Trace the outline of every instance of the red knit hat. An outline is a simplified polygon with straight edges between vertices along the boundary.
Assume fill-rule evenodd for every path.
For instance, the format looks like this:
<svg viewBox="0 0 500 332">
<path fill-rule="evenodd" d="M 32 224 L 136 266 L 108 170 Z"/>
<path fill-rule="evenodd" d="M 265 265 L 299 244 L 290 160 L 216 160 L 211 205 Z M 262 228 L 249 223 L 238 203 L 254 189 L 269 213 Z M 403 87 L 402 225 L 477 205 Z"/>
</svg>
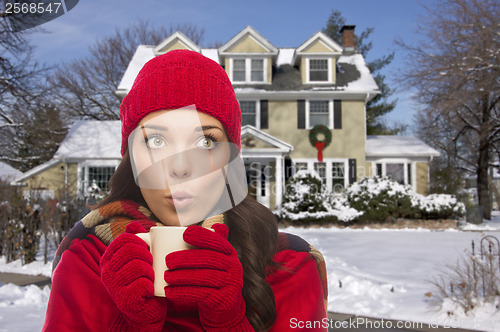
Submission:
<svg viewBox="0 0 500 332">
<path fill-rule="evenodd" d="M 123 100 L 120 107 L 120 117 L 122 124 L 122 145 L 121 149 L 122 157 L 127 149 L 129 136 L 143 118 L 150 113 L 161 110 L 176 109 L 195 104 L 196 110 L 213 116 L 222 123 L 230 141 L 240 147 L 240 141 L 242 117 L 240 108 L 231 83 L 224 69 L 216 62 L 196 52 L 185 50 L 174 50 L 156 57 L 146 63 L 138 74 L 130 91 Z"/>
</svg>

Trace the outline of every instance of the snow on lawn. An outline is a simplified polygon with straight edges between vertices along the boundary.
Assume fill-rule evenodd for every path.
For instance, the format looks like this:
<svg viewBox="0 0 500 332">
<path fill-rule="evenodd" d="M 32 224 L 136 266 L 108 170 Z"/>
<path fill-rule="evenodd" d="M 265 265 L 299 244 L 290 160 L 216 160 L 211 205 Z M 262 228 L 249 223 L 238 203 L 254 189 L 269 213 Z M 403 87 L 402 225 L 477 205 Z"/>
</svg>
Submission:
<svg viewBox="0 0 500 332">
<path fill-rule="evenodd" d="M 432 285 L 427 280 L 437 276 L 447 264 L 453 264 L 466 250 L 470 250 L 472 240 L 476 241 L 476 249 L 482 236 L 489 234 L 500 238 L 500 233 L 496 231 L 483 232 L 479 231 L 465 232 L 454 230 L 438 231 L 418 230 L 362 230 L 330 228 L 302 228 L 291 227 L 280 230 L 301 236 L 319 249 L 326 258 L 329 283 L 329 311 L 388 319 L 407 320 L 487 331 L 500 331 L 500 317 L 499 310 L 493 306 L 479 307 L 470 317 L 459 313 L 453 317 L 447 317 L 446 310 L 454 309 L 449 302 L 440 311 L 431 307 L 426 293 L 435 291 Z M 19 287 L 8 284 L 0 286 L 0 331 L 36 331 L 42 328 L 50 288 L 41 289 L 35 286 Z M 23 267 L 16 262 L 7 265 L 2 257 L 0 261 L 0 271 L 50 275 L 50 264 L 44 265 L 38 261 Z M 486 224 L 488 229 L 500 229 L 500 215 L 496 214 L 494 220 Z M 36 257 L 41 261 L 43 257 Z"/>
<path fill-rule="evenodd" d="M 439 231 L 417 230 L 363 230 L 327 228 L 287 228 L 282 231 L 296 234 L 307 240 L 322 252 L 326 260 L 328 275 L 329 296 L 328 307 L 329 311 L 390 319 L 415 321 L 435 325 L 441 325 L 490 331 L 500 331 L 500 310 L 490 305 L 479 308 L 467 317 L 453 308 L 451 303 L 445 303 L 442 309 L 430 307 L 430 299 L 424 294 L 435 291 L 434 286 L 428 280 L 439 276 L 440 272 L 445 272 L 446 265 L 455 263 L 466 251 L 471 251 L 471 243 L 474 239 L 477 250 L 481 238 L 485 235 L 493 235 L 500 239 L 500 232 L 463 232 L 456 230 Z M 486 226 L 500 226 L 500 215 Z M 456 315 L 451 317 L 446 314 L 448 310 L 457 311 Z"/>
<path fill-rule="evenodd" d="M 45 286 L 43 290 L 36 286 L 32 285 L 24 287 L 19 287 L 12 284 L 0 285 L 0 332 L 6 331 L 21 332 L 41 331 L 43 324 L 50 291 L 49 287 Z"/>
</svg>

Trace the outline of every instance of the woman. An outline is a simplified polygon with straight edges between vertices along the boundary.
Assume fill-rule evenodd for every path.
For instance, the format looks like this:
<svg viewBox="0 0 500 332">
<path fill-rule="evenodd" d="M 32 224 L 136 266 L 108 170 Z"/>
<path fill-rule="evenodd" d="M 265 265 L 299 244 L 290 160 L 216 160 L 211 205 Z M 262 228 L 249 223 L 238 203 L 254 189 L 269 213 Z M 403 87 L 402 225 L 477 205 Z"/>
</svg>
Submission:
<svg viewBox="0 0 500 332">
<path fill-rule="evenodd" d="M 286 331 L 313 322 L 319 331 L 325 329 L 319 324 L 326 316 L 326 269 L 321 255 L 299 237 L 278 232 L 274 215 L 242 190 L 241 182 L 247 183 L 239 171 L 241 164 L 235 163 L 240 149 L 241 112 L 229 79 L 220 65 L 196 52 L 177 50 L 155 57 L 143 67 L 120 107 L 123 160 L 110 181 L 111 194 L 71 230 L 58 249 L 54 263 L 53 280 L 44 331 Z M 165 297 L 154 297 L 152 259 L 146 244 L 133 233 L 146 232 L 153 226 L 179 226 L 187 226 L 183 239 L 198 249 L 174 252 L 165 257 L 168 269 L 165 275 Z"/>
</svg>

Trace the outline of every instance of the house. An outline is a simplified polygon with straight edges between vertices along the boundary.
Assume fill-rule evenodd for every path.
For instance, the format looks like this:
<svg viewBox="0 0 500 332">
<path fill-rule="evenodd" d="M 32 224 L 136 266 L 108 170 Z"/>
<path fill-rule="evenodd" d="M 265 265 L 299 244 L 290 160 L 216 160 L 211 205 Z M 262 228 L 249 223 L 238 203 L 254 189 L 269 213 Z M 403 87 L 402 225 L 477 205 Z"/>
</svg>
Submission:
<svg viewBox="0 0 500 332">
<path fill-rule="evenodd" d="M 11 184 L 17 185 L 24 184 L 25 196 L 65 200 L 69 197 L 87 197 L 96 192 L 106 192 L 108 188 L 108 182 L 121 160 L 120 146 L 121 142 L 121 132 L 120 121 L 76 121 L 71 128 L 52 159 L 26 172 Z"/>
<path fill-rule="evenodd" d="M 330 191 L 339 191 L 364 176 L 390 176 L 399 182 L 411 185 L 417 192 L 426 193 L 429 180 L 429 161 L 440 153 L 414 137 L 366 135 L 366 103 L 380 92 L 362 56 L 354 48 L 354 26 L 345 26 L 342 30 L 342 45 L 320 32 L 315 33 L 296 48 L 278 48 L 251 26 L 247 26 L 219 48 L 201 48 L 180 32 L 175 32 L 158 45 L 139 45 L 115 93 L 123 98 L 128 93 L 139 71 L 146 62 L 154 57 L 175 49 L 188 49 L 203 54 L 222 65 L 233 84 L 243 115 L 241 136 L 242 150 L 250 193 L 271 210 L 280 207 L 286 180 L 298 170 L 307 168 L 316 171 Z M 95 180 L 100 188 L 106 188 L 105 180 L 119 161 L 119 123 L 110 121 L 103 123 L 77 123 L 53 158 L 59 162 L 51 166 L 66 186 L 72 183 L 73 193 L 82 194 Z M 106 134 L 109 151 L 104 153 L 105 147 L 92 147 L 104 140 L 88 135 L 92 142 L 71 139 L 84 127 L 95 128 L 102 125 L 110 128 Z M 27 179 L 44 177 L 44 172 L 36 172 L 17 180 L 37 182 Z M 107 135 L 112 132 L 117 134 L 113 139 Z"/>
</svg>

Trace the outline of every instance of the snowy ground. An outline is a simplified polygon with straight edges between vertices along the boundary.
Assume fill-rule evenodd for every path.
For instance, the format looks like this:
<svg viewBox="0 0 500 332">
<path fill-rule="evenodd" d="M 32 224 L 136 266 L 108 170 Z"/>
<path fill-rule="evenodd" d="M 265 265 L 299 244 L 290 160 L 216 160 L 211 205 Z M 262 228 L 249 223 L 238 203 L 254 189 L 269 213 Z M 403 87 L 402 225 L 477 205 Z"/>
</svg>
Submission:
<svg viewBox="0 0 500 332">
<path fill-rule="evenodd" d="M 468 225 L 464 228 L 470 231 L 448 230 L 444 231 L 410 230 L 362 230 L 327 228 L 286 228 L 281 231 L 298 234 L 320 249 L 326 258 L 329 282 L 329 311 L 390 319 L 416 321 L 434 325 L 468 328 L 485 331 L 500 331 L 500 311 L 496 307 L 481 306 L 472 314 L 468 316 L 459 313 L 451 318 L 445 312 L 451 308 L 433 309 L 429 304 L 429 298 L 424 294 L 435 291 L 429 280 L 444 270 L 444 266 L 454 262 L 471 248 L 471 241 L 475 240 L 477 249 L 481 237 L 487 234 L 500 238 L 500 214 L 495 214 L 494 220 L 480 226 Z M 35 286 L 21 287 L 9 284 L 0 286 L 0 331 L 39 331 L 43 324 L 46 306 L 50 291 L 48 287 L 41 289 Z M 39 261 L 24 267 L 17 262 L 6 264 L 2 257 L 0 263 L 0 271 L 50 275 L 50 263 L 45 265 Z"/>
</svg>

